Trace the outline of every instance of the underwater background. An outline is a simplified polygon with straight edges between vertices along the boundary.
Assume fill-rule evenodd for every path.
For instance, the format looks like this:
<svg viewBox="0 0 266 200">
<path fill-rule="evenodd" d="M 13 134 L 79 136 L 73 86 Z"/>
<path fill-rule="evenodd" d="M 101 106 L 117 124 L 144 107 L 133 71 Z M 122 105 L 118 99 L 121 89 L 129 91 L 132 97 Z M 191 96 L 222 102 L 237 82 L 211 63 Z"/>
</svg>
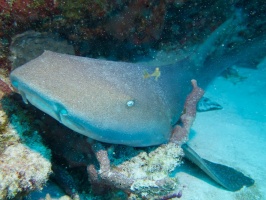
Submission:
<svg viewBox="0 0 266 200">
<path fill-rule="evenodd" d="M 95 1 L 85 0 L 72 1 L 68 0 L 16 0 L 10 1 L 0 0 L 0 199 L 47 199 L 151 199 L 218 200 L 222 199 L 235 200 L 266 200 L 265 180 L 266 176 L 266 158 L 265 154 L 266 136 L 266 50 L 259 45 L 264 45 L 266 40 L 266 5 L 264 0 L 247 1 L 243 0 L 224 1 L 220 0 L 207 1 L 203 0 L 135 0 L 113 1 L 99 0 Z M 179 144 L 169 143 L 165 145 L 139 148 L 97 142 L 95 147 L 90 139 L 67 128 L 30 104 L 26 104 L 10 83 L 9 75 L 13 70 L 39 56 L 46 50 L 61 53 L 105 60 L 130 62 L 153 67 L 175 63 L 198 52 L 204 52 L 208 38 L 214 37 L 220 31 L 218 41 L 207 46 L 210 51 L 206 53 L 209 60 L 212 55 L 221 55 L 221 62 L 226 62 L 222 59 L 224 47 L 230 53 L 236 48 L 244 49 L 245 56 L 238 59 L 234 65 L 230 65 L 206 87 L 204 96 L 212 101 L 202 105 L 198 104 L 198 112 L 189 134 L 187 143 L 201 156 L 210 161 L 232 167 L 256 181 L 253 185 L 233 192 L 225 189 L 210 178 L 199 169 L 184 159 L 184 154 Z M 99 149 L 104 149 L 104 154 L 110 163 L 110 168 L 118 171 L 134 183 L 131 188 L 123 187 L 123 182 L 108 180 L 101 181 L 102 177 L 98 173 L 93 177 L 93 165 L 100 174 L 102 172 Z M 151 70 L 147 75 L 148 78 L 159 78 L 164 74 L 153 74 Z M 223 25 L 228 22 L 232 24 L 224 30 Z M 251 48 L 245 44 L 251 44 Z"/>
</svg>

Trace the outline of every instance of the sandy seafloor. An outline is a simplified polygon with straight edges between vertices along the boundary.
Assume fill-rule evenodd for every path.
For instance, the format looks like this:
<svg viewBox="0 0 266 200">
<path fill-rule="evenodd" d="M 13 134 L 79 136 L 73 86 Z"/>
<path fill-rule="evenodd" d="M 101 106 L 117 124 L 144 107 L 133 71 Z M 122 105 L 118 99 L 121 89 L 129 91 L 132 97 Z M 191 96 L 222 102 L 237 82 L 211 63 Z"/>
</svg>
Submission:
<svg viewBox="0 0 266 200">
<path fill-rule="evenodd" d="M 258 69 L 237 68 L 239 75 L 246 77 L 246 79 L 240 82 L 235 84 L 229 79 L 219 76 L 212 82 L 206 90 L 205 96 L 218 103 L 223 106 L 222 110 L 198 113 L 190 134 L 189 145 L 202 157 L 210 161 L 226 165 L 234 168 L 253 178 L 256 184 L 251 187 L 244 188 L 237 192 L 233 192 L 227 191 L 216 184 L 198 169 L 190 166 L 186 165 L 177 170 L 177 175 L 184 186 L 182 200 L 258 200 L 266 200 L 266 189 L 265 185 L 266 177 L 266 59 L 258 65 Z"/>
</svg>

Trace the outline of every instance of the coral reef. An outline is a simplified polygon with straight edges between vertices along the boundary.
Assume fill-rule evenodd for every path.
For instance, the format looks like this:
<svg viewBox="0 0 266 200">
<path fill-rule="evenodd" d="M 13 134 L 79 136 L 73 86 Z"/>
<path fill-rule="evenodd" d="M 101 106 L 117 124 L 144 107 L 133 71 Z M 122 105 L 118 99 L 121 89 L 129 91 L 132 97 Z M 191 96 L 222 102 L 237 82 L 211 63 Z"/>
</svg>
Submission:
<svg viewBox="0 0 266 200">
<path fill-rule="evenodd" d="M 54 13 L 56 6 L 53 0 L 14 0 L 10 1 L 2 0 L 0 2 L 1 13 L 0 18 L 1 16 L 1 21 L 4 21 L 4 23 L 6 30 L 2 29 L 1 32 L 4 31 L 10 31 L 10 27 L 12 27 L 12 23 L 14 23 L 15 22 L 17 26 L 21 26 L 27 24 L 25 23 L 33 22 L 37 20 L 39 20 Z"/>
<path fill-rule="evenodd" d="M 108 34 L 110 34 L 115 38 L 119 40 L 127 40 L 135 44 L 142 44 L 149 43 L 154 40 L 158 40 L 161 34 L 163 28 L 164 20 L 166 12 L 166 1 L 162 0 L 158 1 L 143 1 L 139 0 L 137 1 L 133 1 L 129 3 L 126 9 L 125 9 L 117 15 L 109 19 L 106 25 L 104 25 L 104 28 Z"/>
<path fill-rule="evenodd" d="M 5 82 L 0 79 L 0 93 L 7 94 L 11 94 L 13 91 L 9 85 Z M 1 94 L 0 94 L 1 96 L 3 95 Z"/>
<path fill-rule="evenodd" d="M 10 52 L 8 48 L 11 43 L 11 38 L 15 35 L 22 32 L 30 29 L 34 27 L 36 28 L 41 21 L 46 19 L 50 17 L 54 14 L 58 13 L 54 1 L 50 0 L 14 0 L 10 1 L 4 0 L 0 0 L 0 67 L 6 69 L 11 70 L 11 64 L 9 60 Z"/>
<path fill-rule="evenodd" d="M 34 190 L 40 190 L 46 182 L 51 172 L 51 152 L 43 145 L 42 140 L 37 130 L 31 125 L 31 121 L 26 111 L 23 110 L 11 97 L 7 97 L 6 95 L 11 95 L 11 90 L 8 85 L 8 84 L 1 80 L 5 85 L 6 88 L 0 87 L 0 88 L 5 95 L 6 96 L 1 96 L 0 106 L 0 181 L 0 199 L 10 199 L 24 195 Z"/>
<path fill-rule="evenodd" d="M 31 0 L 0 0 L 0 129 L 0 199 L 19 197 L 23 194 L 42 188 L 51 172 L 51 152 L 43 145 L 41 135 L 45 138 L 47 144 L 52 149 L 53 159 L 54 180 L 63 188 L 70 197 L 78 199 L 82 190 L 90 194 L 91 185 L 94 193 L 102 194 L 107 191 L 118 198 L 125 199 L 168 199 L 181 196 L 179 181 L 169 175 L 174 168 L 180 165 L 183 154 L 180 145 L 187 140 L 187 135 L 195 116 L 195 110 L 196 104 L 203 92 L 197 87 L 196 82 L 192 81 L 194 90 L 187 99 L 183 114 L 180 120 L 182 125 L 176 125 L 170 143 L 158 147 L 146 148 L 135 148 L 97 143 L 63 128 L 47 117 L 40 114 L 33 120 L 33 114 L 17 104 L 18 100 L 13 100 L 11 87 L 7 77 L 11 67 L 11 63 L 8 58 L 12 60 L 14 66 L 20 65 L 35 57 L 45 49 L 60 40 L 59 49 L 68 49 L 70 53 L 95 57 L 104 56 L 114 59 L 135 60 L 136 55 L 143 55 L 146 49 L 153 47 L 169 51 L 173 49 L 184 48 L 195 42 L 200 42 L 228 18 L 233 11 L 245 17 L 246 24 L 238 35 L 248 39 L 261 34 L 266 30 L 265 4 L 263 0 L 251 2 L 243 1 L 226 1 L 217 0 L 211 3 L 205 0 L 198 1 L 170 0 L 149 1 L 145 0 L 108 1 L 104 0 L 93 1 Z M 225 78 L 241 81 L 245 78 L 230 69 Z M 243 42 L 237 36 L 228 46 Z M 66 40 L 61 41 L 62 36 L 72 42 L 71 46 Z M 121 198 L 118 194 L 117 189 L 124 192 Z M 40 127 L 35 127 L 37 122 Z M 47 195 L 46 199 L 52 198 Z"/>
<path fill-rule="evenodd" d="M 119 165 L 111 167 L 111 164 L 109 160 L 108 153 L 100 143 L 95 143 L 93 147 L 97 160 L 99 161 L 100 169 L 98 173 L 94 165 L 89 165 L 88 168 L 89 177 L 92 184 L 101 185 L 101 186 L 105 185 L 115 187 L 134 194 L 144 198 L 149 198 L 168 194 L 169 192 L 174 191 L 178 189 L 178 180 L 169 177 L 169 173 L 173 171 L 176 167 L 180 165 L 182 156 L 183 155 L 182 150 L 177 144 L 173 143 L 166 144 L 154 149 L 150 152 L 140 151 L 137 156 L 135 156 L 124 162 Z M 163 155 L 167 159 L 161 159 Z M 98 188 L 95 185 L 94 188 Z"/>
<path fill-rule="evenodd" d="M 5 71 L 10 71 L 11 69 L 11 63 L 8 58 L 9 54 L 9 41 L 8 41 L 0 36 L 0 64 L 1 74 L 3 73 L 2 69 L 7 70 Z M 0 23 L 0 28 L 1 26 L 1 21 Z"/>
<path fill-rule="evenodd" d="M 0 194 L 1 199 L 9 198 L 13 198 L 20 193 L 27 193 L 34 190 L 42 188 L 48 178 L 48 176 L 51 172 L 51 166 L 50 162 L 43 158 L 41 154 L 33 151 L 25 145 L 19 143 L 8 146 L 1 154 L 0 159 Z"/>
<path fill-rule="evenodd" d="M 263 33 L 266 27 L 264 18 L 266 9 L 263 0 L 259 0 L 255 2 L 244 3 L 244 1 L 228 1 L 216 0 L 211 4 L 205 0 L 198 1 L 176 0 L 162 0 L 158 1 L 154 0 L 150 1 L 144 0 L 108 1 L 104 0 L 92 1 L 79 0 L 74 2 L 69 0 L 65 1 L 39 0 L 16 0 L 12 1 L 0 0 L 0 37 L 5 40 L 10 44 L 11 38 L 18 34 L 28 30 L 33 30 L 41 32 L 57 32 L 64 36 L 75 45 L 75 53 L 85 56 L 96 57 L 103 56 L 115 59 L 134 60 L 136 56 L 143 55 L 151 47 L 158 48 L 169 48 L 169 44 L 174 48 L 184 48 L 191 44 L 196 42 L 200 43 L 208 35 L 227 19 L 234 12 L 239 12 L 239 15 L 247 17 L 247 29 L 241 31 L 241 35 L 247 39 Z M 10 65 L 7 60 L 8 52 L 5 52 L 0 58 L 0 62 Z M 128 51 L 120 51 L 125 48 Z"/>
<path fill-rule="evenodd" d="M 19 34 L 12 38 L 12 41 L 10 47 L 11 55 L 9 58 L 12 63 L 12 67 L 15 68 L 22 65 L 39 56 L 45 51 L 43 50 L 49 50 L 60 53 L 64 53 L 73 55 L 75 54 L 73 46 L 67 42 L 68 41 L 62 38 L 57 34 L 48 32 L 44 33 L 37 32 L 33 31 L 26 31 L 25 33 Z"/>
<path fill-rule="evenodd" d="M 7 69 L 3 68 L 0 67 L 0 98 L 1 100 L 4 95 L 10 95 L 13 91 L 13 89 L 11 85 L 10 81 L 8 77 L 9 71 Z"/>
</svg>

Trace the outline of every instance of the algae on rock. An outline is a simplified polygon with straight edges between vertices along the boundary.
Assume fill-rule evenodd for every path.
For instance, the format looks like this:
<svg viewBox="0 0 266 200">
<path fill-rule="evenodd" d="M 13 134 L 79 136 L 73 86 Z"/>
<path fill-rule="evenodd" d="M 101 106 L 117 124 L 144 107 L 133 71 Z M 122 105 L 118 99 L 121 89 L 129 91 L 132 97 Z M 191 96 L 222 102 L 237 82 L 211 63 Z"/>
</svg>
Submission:
<svg viewBox="0 0 266 200">
<path fill-rule="evenodd" d="M 5 97 L 0 100 L 0 140 L 0 199 L 9 199 L 21 196 L 21 195 L 26 194 L 34 190 L 41 190 L 51 173 L 51 151 L 43 145 L 42 140 L 37 130 L 34 129 L 31 124 L 31 120 L 28 113 L 23 110 L 11 97 Z"/>
</svg>

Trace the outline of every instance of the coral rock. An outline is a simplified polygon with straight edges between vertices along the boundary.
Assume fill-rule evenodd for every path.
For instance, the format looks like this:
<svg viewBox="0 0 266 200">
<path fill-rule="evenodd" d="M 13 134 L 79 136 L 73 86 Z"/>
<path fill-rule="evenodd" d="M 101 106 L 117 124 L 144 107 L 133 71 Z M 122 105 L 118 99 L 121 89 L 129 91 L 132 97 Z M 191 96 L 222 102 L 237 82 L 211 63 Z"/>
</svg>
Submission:
<svg viewBox="0 0 266 200">
<path fill-rule="evenodd" d="M 5 149 L 5 151 L 1 154 L 0 159 L 0 199 L 11 198 L 15 197 L 18 194 L 22 192 L 27 192 L 38 189 L 41 189 L 44 184 L 48 178 L 48 176 L 51 171 L 51 166 L 49 161 L 43 158 L 41 154 L 33 151 L 26 146 L 22 144 L 15 144 L 17 145 L 12 145 Z"/>
</svg>

